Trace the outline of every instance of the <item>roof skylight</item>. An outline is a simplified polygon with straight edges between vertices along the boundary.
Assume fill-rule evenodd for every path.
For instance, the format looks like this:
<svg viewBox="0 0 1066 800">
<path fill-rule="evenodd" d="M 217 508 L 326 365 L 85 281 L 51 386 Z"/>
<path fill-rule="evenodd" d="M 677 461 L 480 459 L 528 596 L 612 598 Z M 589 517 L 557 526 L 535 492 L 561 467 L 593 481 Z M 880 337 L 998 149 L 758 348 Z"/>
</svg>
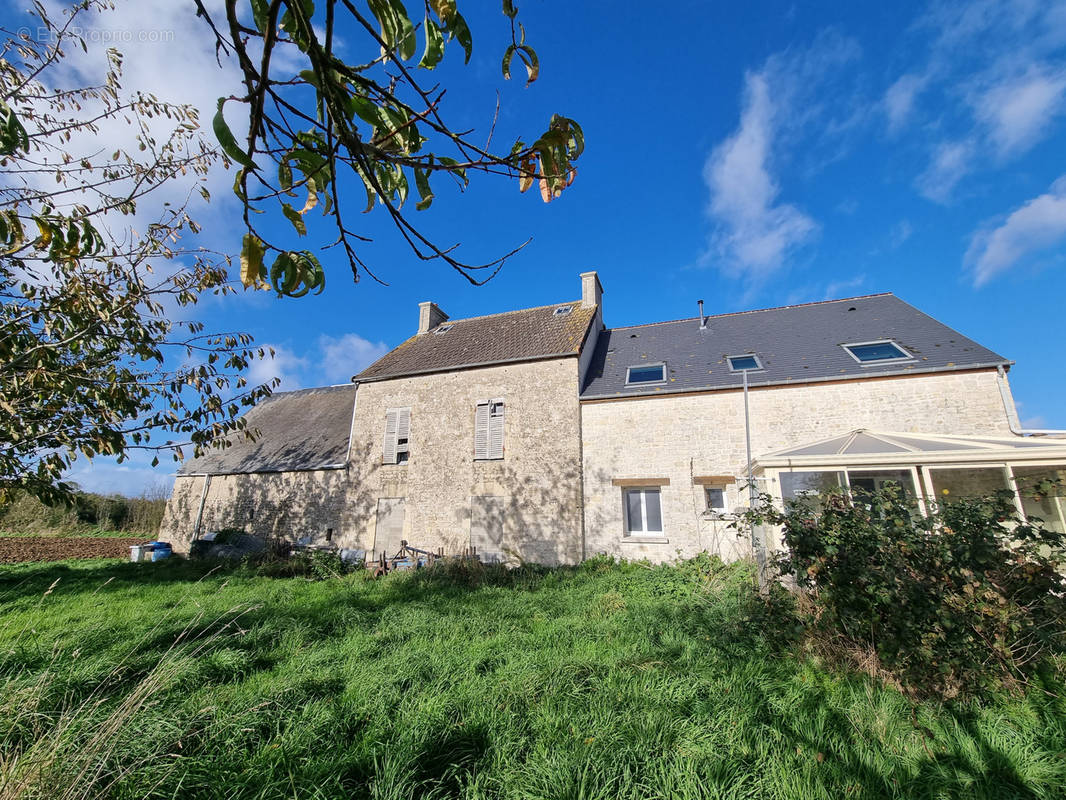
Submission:
<svg viewBox="0 0 1066 800">
<path fill-rule="evenodd" d="M 757 355 L 753 354 L 743 354 L 745 355 L 727 356 L 729 367 L 732 372 L 744 372 L 764 369 Z"/>
<path fill-rule="evenodd" d="M 665 363 L 649 365 L 630 366 L 627 371 L 627 385 L 661 382 L 665 382 Z"/>
<path fill-rule="evenodd" d="M 847 352 L 857 361 L 862 364 L 891 362 L 909 360 L 914 357 L 892 340 L 882 340 L 873 342 L 857 343 L 842 345 Z"/>
</svg>

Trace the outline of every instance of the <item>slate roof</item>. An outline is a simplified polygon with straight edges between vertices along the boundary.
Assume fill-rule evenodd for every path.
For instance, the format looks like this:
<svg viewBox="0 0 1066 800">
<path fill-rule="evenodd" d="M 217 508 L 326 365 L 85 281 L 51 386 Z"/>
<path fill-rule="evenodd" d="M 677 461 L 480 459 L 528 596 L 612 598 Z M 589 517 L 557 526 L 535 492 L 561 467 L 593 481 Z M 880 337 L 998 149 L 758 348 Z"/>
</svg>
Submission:
<svg viewBox="0 0 1066 800">
<path fill-rule="evenodd" d="M 892 294 L 880 294 L 708 317 L 706 330 L 701 331 L 698 318 L 605 330 L 600 336 L 581 397 L 587 399 L 735 388 L 742 385 L 743 374 L 730 372 L 726 356 L 756 353 L 765 369 L 749 373 L 749 386 L 775 385 L 1007 365 L 1011 362 L 927 315 Z M 915 357 L 907 362 L 860 364 L 840 345 L 884 340 L 894 340 Z M 625 386 L 628 366 L 663 362 L 667 367 L 665 384 Z"/>
<path fill-rule="evenodd" d="M 179 474 L 232 474 L 306 470 L 341 466 L 346 462 L 356 389 L 355 385 L 341 385 L 274 394 L 249 410 L 245 416 L 248 429 L 257 428 L 261 435 L 253 442 L 235 436 L 231 445 L 222 449 L 210 449 L 200 457 L 189 460 L 179 469 Z"/>
<path fill-rule="evenodd" d="M 360 382 L 509 362 L 577 355 L 595 315 L 595 308 L 582 308 L 580 300 L 478 317 L 446 321 L 452 327 L 442 334 L 434 331 L 411 337 L 357 375 L 354 379 Z M 553 311 L 561 305 L 572 305 L 572 310 L 568 314 L 556 316 Z"/>
</svg>

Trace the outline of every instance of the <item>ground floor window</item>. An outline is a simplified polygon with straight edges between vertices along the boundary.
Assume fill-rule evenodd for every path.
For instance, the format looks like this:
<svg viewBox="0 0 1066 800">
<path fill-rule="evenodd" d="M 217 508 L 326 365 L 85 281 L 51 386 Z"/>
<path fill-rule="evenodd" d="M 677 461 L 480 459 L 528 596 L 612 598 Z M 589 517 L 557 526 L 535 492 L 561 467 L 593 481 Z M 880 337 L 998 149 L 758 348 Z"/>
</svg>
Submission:
<svg viewBox="0 0 1066 800">
<path fill-rule="evenodd" d="M 706 511 L 715 514 L 726 514 L 730 513 L 725 486 L 705 486 L 704 490 L 706 506 Z"/>
<path fill-rule="evenodd" d="M 781 472 L 780 481 L 783 499 L 788 500 L 798 499 L 810 494 L 822 493 L 830 489 L 840 487 L 856 492 L 874 493 L 880 491 L 889 485 L 899 485 L 907 495 L 913 498 L 918 496 L 916 489 L 913 472 L 909 469 L 850 469 L 837 471 L 803 471 Z"/>
<path fill-rule="evenodd" d="M 990 495 L 1006 489 L 1014 494 L 1019 514 L 1029 520 L 1038 519 L 1050 530 L 1066 532 L 1066 469 L 1061 465 L 1023 465 L 1006 463 L 987 465 L 962 465 L 917 467 L 822 469 L 783 471 L 778 474 L 782 499 L 786 501 L 801 501 L 840 486 L 856 497 L 881 490 L 888 484 L 900 485 L 908 497 L 914 500 L 918 513 L 926 514 L 926 503 L 971 499 Z"/>
<path fill-rule="evenodd" d="M 1030 519 L 1037 518 L 1042 520 L 1045 528 L 1066 534 L 1066 468 L 1060 468 L 1044 466 L 1014 466 L 1012 469 L 1026 517 Z"/>
<path fill-rule="evenodd" d="M 797 500 L 809 495 L 822 493 L 831 489 L 846 486 L 846 479 L 842 471 L 794 471 L 780 473 L 780 484 L 783 500 Z"/>
<path fill-rule="evenodd" d="M 627 534 L 643 534 L 658 535 L 663 533 L 660 492 L 660 488 L 629 488 L 624 491 L 626 527 Z"/>
</svg>

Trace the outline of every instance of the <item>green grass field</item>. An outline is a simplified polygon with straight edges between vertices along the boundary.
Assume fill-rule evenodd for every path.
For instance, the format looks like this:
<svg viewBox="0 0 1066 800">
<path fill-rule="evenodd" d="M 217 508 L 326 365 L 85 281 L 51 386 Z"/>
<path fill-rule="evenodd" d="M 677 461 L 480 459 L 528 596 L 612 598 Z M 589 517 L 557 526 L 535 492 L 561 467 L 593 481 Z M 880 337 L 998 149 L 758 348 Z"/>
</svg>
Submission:
<svg viewBox="0 0 1066 800">
<path fill-rule="evenodd" d="M 357 575 L 325 580 L 266 576 L 241 568 L 210 573 L 200 564 L 87 562 L 0 567 L 0 797 L 235 798 L 874 798 L 1060 798 L 1066 795 L 1066 705 L 1055 677 L 1021 694 L 966 704 L 915 703 L 867 678 L 831 670 L 800 654 L 794 621 L 752 599 L 747 568 L 700 560 L 673 568 L 591 562 L 579 568 L 463 575 L 431 570 L 368 581 Z"/>
</svg>

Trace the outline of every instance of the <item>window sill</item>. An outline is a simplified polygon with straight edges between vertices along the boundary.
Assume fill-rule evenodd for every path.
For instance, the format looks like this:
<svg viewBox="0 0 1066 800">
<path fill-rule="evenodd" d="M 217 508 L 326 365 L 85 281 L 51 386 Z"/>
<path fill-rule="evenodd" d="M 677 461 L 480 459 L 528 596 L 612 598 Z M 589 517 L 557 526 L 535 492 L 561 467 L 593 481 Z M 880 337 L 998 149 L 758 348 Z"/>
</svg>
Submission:
<svg viewBox="0 0 1066 800">
<path fill-rule="evenodd" d="M 658 535 L 628 535 L 621 538 L 621 543 L 648 544 L 668 544 L 669 540 L 666 536 Z"/>
</svg>

